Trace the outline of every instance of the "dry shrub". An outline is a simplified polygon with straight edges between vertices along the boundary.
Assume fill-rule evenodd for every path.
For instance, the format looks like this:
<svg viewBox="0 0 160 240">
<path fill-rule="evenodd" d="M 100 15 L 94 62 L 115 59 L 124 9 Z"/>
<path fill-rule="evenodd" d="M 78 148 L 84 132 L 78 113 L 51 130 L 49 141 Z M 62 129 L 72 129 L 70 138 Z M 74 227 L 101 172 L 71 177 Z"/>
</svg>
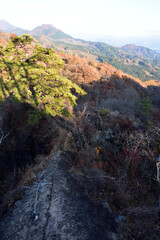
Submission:
<svg viewBox="0 0 160 240">
<path fill-rule="evenodd" d="M 109 76 L 110 76 L 114 74 L 117 70 L 117 69 L 113 67 L 113 66 L 106 62 L 104 63 L 99 63 L 97 64 L 97 68 L 101 74 L 102 77 L 102 75 Z"/>
<path fill-rule="evenodd" d="M 74 166 L 75 174 L 86 190 L 86 192 L 91 199 L 95 201 L 104 201 L 108 202 L 116 214 L 124 217 L 127 221 L 119 223 L 121 239 L 147 240 L 152 239 L 158 240 L 158 213 L 157 209 L 158 199 L 158 184 L 156 181 L 156 159 L 159 155 L 160 137 L 160 127 L 158 124 L 147 129 L 137 128 L 134 126 L 134 122 L 128 119 L 109 116 L 106 127 L 102 121 L 102 127 L 108 128 L 112 128 L 114 137 L 108 140 L 102 139 L 104 135 L 100 134 L 101 142 L 98 139 L 96 144 L 96 140 L 88 145 L 81 149 L 77 155 L 77 161 Z M 110 149 L 110 153 L 102 144 L 105 140 L 112 144 L 118 146 L 118 150 Z M 92 136 L 96 137 L 98 133 L 94 127 L 94 131 L 89 135 L 87 140 L 91 140 Z M 82 121 L 79 127 L 82 127 L 83 120 L 87 121 L 87 115 L 83 116 Z M 83 128 L 84 134 L 85 136 L 85 128 Z"/>
<path fill-rule="evenodd" d="M 158 220 L 157 215 L 158 217 L 158 209 L 153 207 L 147 206 L 149 207 L 143 207 L 129 208 L 124 211 L 122 211 L 122 214 L 126 216 L 127 220 L 127 221 L 122 223 L 120 226 L 120 239 L 122 240 L 126 239 L 127 240 L 129 239 L 138 240 L 144 239 L 142 240 L 153 240 L 151 239 L 157 240 L 159 239 L 160 229 L 159 230 Z"/>
<path fill-rule="evenodd" d="M 113 75 L 113 78 L 118 79 L 122 79 L 122 78 L 124 74 L 121 70 L 117 70 Z"/>
<path fill-rule="evenodd" d="M 2 180 L 0 181 L 1 185 L 1 191 L 3 191 L 2 198 L 1 196 L 0 203 L 0 218 L 12 207 L 14 203 L 23 197 L 23 195 L 24 187 L 31 184 L 35 179 L 36 181 L 36 173 L 43 169 L 47 164 L 50 156 L 37 155 L 35 159 L 35 163 L 34 164 L 26 165 L 23 169 L 22 167 L 17 169 L 14 175 L 12 171 L 8 172 L 7 171 L 7 176 Z"/>
<path fill-rule="evenodd" d="M 105 99 L 104 99 L 99 103 L 99 107 L 100 109 L 105 108 L 109 109 L 111 111 L 118 111 L 120 114 L 125 115 L 126 115 L 131 118 L 134 119 L 136 118 L 137 110 L 137 103 L 140 99 L 139 95 L 138 94 L 134 89 L 130 87 L 131 88 L 126 88 L 122 91 L 118 89 L 118 90 L 108 92 L 108 93 Z"/>
<path fill-rule="evenodd" d="M 79 84 L 83 82 L 84 83 L 91 83 L 94 81 L 99 80 L 104 76 L 108 76 L 108 77 L 115 73 L 117 71 L 114 67 L 107 63 L 97 63 L 93 61 L 89 61 L 88 63 L 88 59 L 83 57 L 84 58 L 82 58 L 78 56 L 69 55 L 61 53 L 59 53 L 59 56 L 63 59 L 65 63 L 64 68 L 61 72 L 62 76 L 66 77 L 74 82 Z"/>
<path fill-rule="evenodd" d="M 159 232 L 158 208 L 157 210 L 158 202 L 158 184 L 156 181 L 156 159 L 158 156 L 157 141 L 159 146 L 160 138 L 160 126 L 153 126 L 146 130 L 132 131 L 129 135 L 127 131 L 123 133 L 121 137 L 126 140 L 123 142 L 121 139 L 121 151 L 113 156 L 112 157 L 112 164 L 106 170 L 109 174 L 117 179 L 116 186 L 117 184 L 117 191 L 109 201 L 112 207 L 116 210 L 119 215 L 124 215 L 126 218 L 126 222 L 120 223 L 120 227 L 121 239 L 132 239 L 136 240 L 145 239 L 145 240 L 154 239 L 158 240 L 160 231 Z"/>
<path fill-rule="evenodd" d="M 86 63 L 82 63 L 84 62 L 78 64 L 69 63 L 65 65 L 63 70 L 62 71 L 63 76 L 64 76 L 76 83 L 79 84 L 83 82 L 84 83 L 89 83 L 98 79 L 99 77 L 98 70 L 94 67 L 90 66 Z"/>
<path fill-rule="evenodd" d="M 19 168 L 20 181 L 19 185 L 25 186 L 26 185 L 30 185 L 35 179 L 36 181 L 36 173 L 39 172 L 39 171 L 44 169 L 47 164 L 49 160 L 50 156 L 37 155 L 34 160 L 34 164 L 30 165 L 27 165 L 24 170 L 20 169 Z"/>
</svg>

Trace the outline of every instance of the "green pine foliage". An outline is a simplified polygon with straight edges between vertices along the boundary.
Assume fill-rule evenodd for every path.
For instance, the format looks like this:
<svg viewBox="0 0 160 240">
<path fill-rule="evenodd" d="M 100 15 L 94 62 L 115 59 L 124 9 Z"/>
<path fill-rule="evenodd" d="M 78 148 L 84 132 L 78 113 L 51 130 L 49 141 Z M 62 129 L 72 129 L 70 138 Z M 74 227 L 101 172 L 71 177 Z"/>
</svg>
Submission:
<svg viewBox="0 0 160 240">
<path fill-rule="evenodd" d="M 151 113 L 152 107 L 153 107 L 152 104 L 151 100 L 147 97 L 148 98 L 144 98 L 140 101 L 140 105 L 142 109 L 142 111 L 144 114 L 148 114 Z"/>
<path fill-rule="evenodd" d="M 73 92 L 84 95 L 85 93 L 81 88 L 66 78 L 61 77 L 59 73 L 59 69 L 63 67 L 63 62 L 54 51 L 53 49 L 44 49 L 41 45 L 37 44 L 35 40 L 28 35 L 23 35 L 20 37 L 15 37 L 9 42 L 5 48 L 1 47 L 0 50 L 0 101 L 2 102 L 9 97 L 12 101 L 16 101 L 30 104 L 32 106 L 39 111 L 49 114 L 52 116 L 54 116 L 58 114 L 61 115 L 65 113 L 65 106 L 67 102 L 73 106 L 76 105 L 77 96 L 74 95 Z M 27 51 L 31 51 L 28 55 Z"/>
</svg>

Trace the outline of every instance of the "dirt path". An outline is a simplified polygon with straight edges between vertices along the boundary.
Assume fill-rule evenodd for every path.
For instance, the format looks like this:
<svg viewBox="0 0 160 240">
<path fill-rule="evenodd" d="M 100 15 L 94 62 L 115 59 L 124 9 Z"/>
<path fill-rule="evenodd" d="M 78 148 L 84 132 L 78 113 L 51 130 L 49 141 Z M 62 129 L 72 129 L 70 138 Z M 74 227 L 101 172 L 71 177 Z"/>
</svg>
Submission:
<svg viewBox="0 0 160 240">
<path fill-rule="evenodd" d="M 3 240 L 102 240 L 117 239 L 115 232 L 116 232 L 115 225 L 115 221 L 108 209 L 103 207 L 104 206 L 94 204 L 85 194 L 83 187 L 72 177 L 69 171 L 70 168 L 68 162 L 67 155 L 62 152 L 57 152 L 57 154 L 52 157 L 46 169 L 39 173 L 38 174 L 38 181 L 33 183 L 25 192 L 23 199 L 17 202 L 5 217 L 0 225 L 0 239 Z"/>
</svg>

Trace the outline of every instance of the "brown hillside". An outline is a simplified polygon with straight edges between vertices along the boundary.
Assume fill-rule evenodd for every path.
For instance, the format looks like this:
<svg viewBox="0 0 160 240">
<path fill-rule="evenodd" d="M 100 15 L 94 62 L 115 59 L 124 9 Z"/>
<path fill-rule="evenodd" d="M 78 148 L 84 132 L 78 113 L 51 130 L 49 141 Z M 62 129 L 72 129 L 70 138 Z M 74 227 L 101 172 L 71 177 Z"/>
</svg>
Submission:
<svg viewBox="0 0 160 240">
<path fill-rule="evenodd" d="M 2 31 L 0 31 L 0 45 L 5 46 L 12 38 L 16 36 L 14 33 L 2 33 Z"/>
</svg>

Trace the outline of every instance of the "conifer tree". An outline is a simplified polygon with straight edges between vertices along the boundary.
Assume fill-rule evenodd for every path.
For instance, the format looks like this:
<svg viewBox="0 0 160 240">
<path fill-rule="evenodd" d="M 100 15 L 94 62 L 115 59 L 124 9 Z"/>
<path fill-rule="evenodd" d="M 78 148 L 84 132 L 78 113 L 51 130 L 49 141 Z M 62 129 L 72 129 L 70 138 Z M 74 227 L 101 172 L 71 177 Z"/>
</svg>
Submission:
<svg viewBox="0 0 160 240">
<path fill-rule="evenodd" d="M 85 92 L 78 86 L 66 78 L 61 77 L 59 73 L 59 69 L 63 66 L 63 62 L 54 51 L 53 49 L 46 49 L 37 43 L 33 38 L 28 35 L 23 35 L 20 37 L 15 37 L 4 47 L 0 46 L 0 99 L 2 103 L 5 99 L 9 98 L 13 101 L 25 102 L 37 109 L 53 116 L 59 114 L 61 115 L 65 113 L 65 107 L 66 101 L 73 106 L 76 105 L 76 101 L 77 97 L 72 93 L 73 91 L 79 94 L 85 94 Z"/>
</svg>

